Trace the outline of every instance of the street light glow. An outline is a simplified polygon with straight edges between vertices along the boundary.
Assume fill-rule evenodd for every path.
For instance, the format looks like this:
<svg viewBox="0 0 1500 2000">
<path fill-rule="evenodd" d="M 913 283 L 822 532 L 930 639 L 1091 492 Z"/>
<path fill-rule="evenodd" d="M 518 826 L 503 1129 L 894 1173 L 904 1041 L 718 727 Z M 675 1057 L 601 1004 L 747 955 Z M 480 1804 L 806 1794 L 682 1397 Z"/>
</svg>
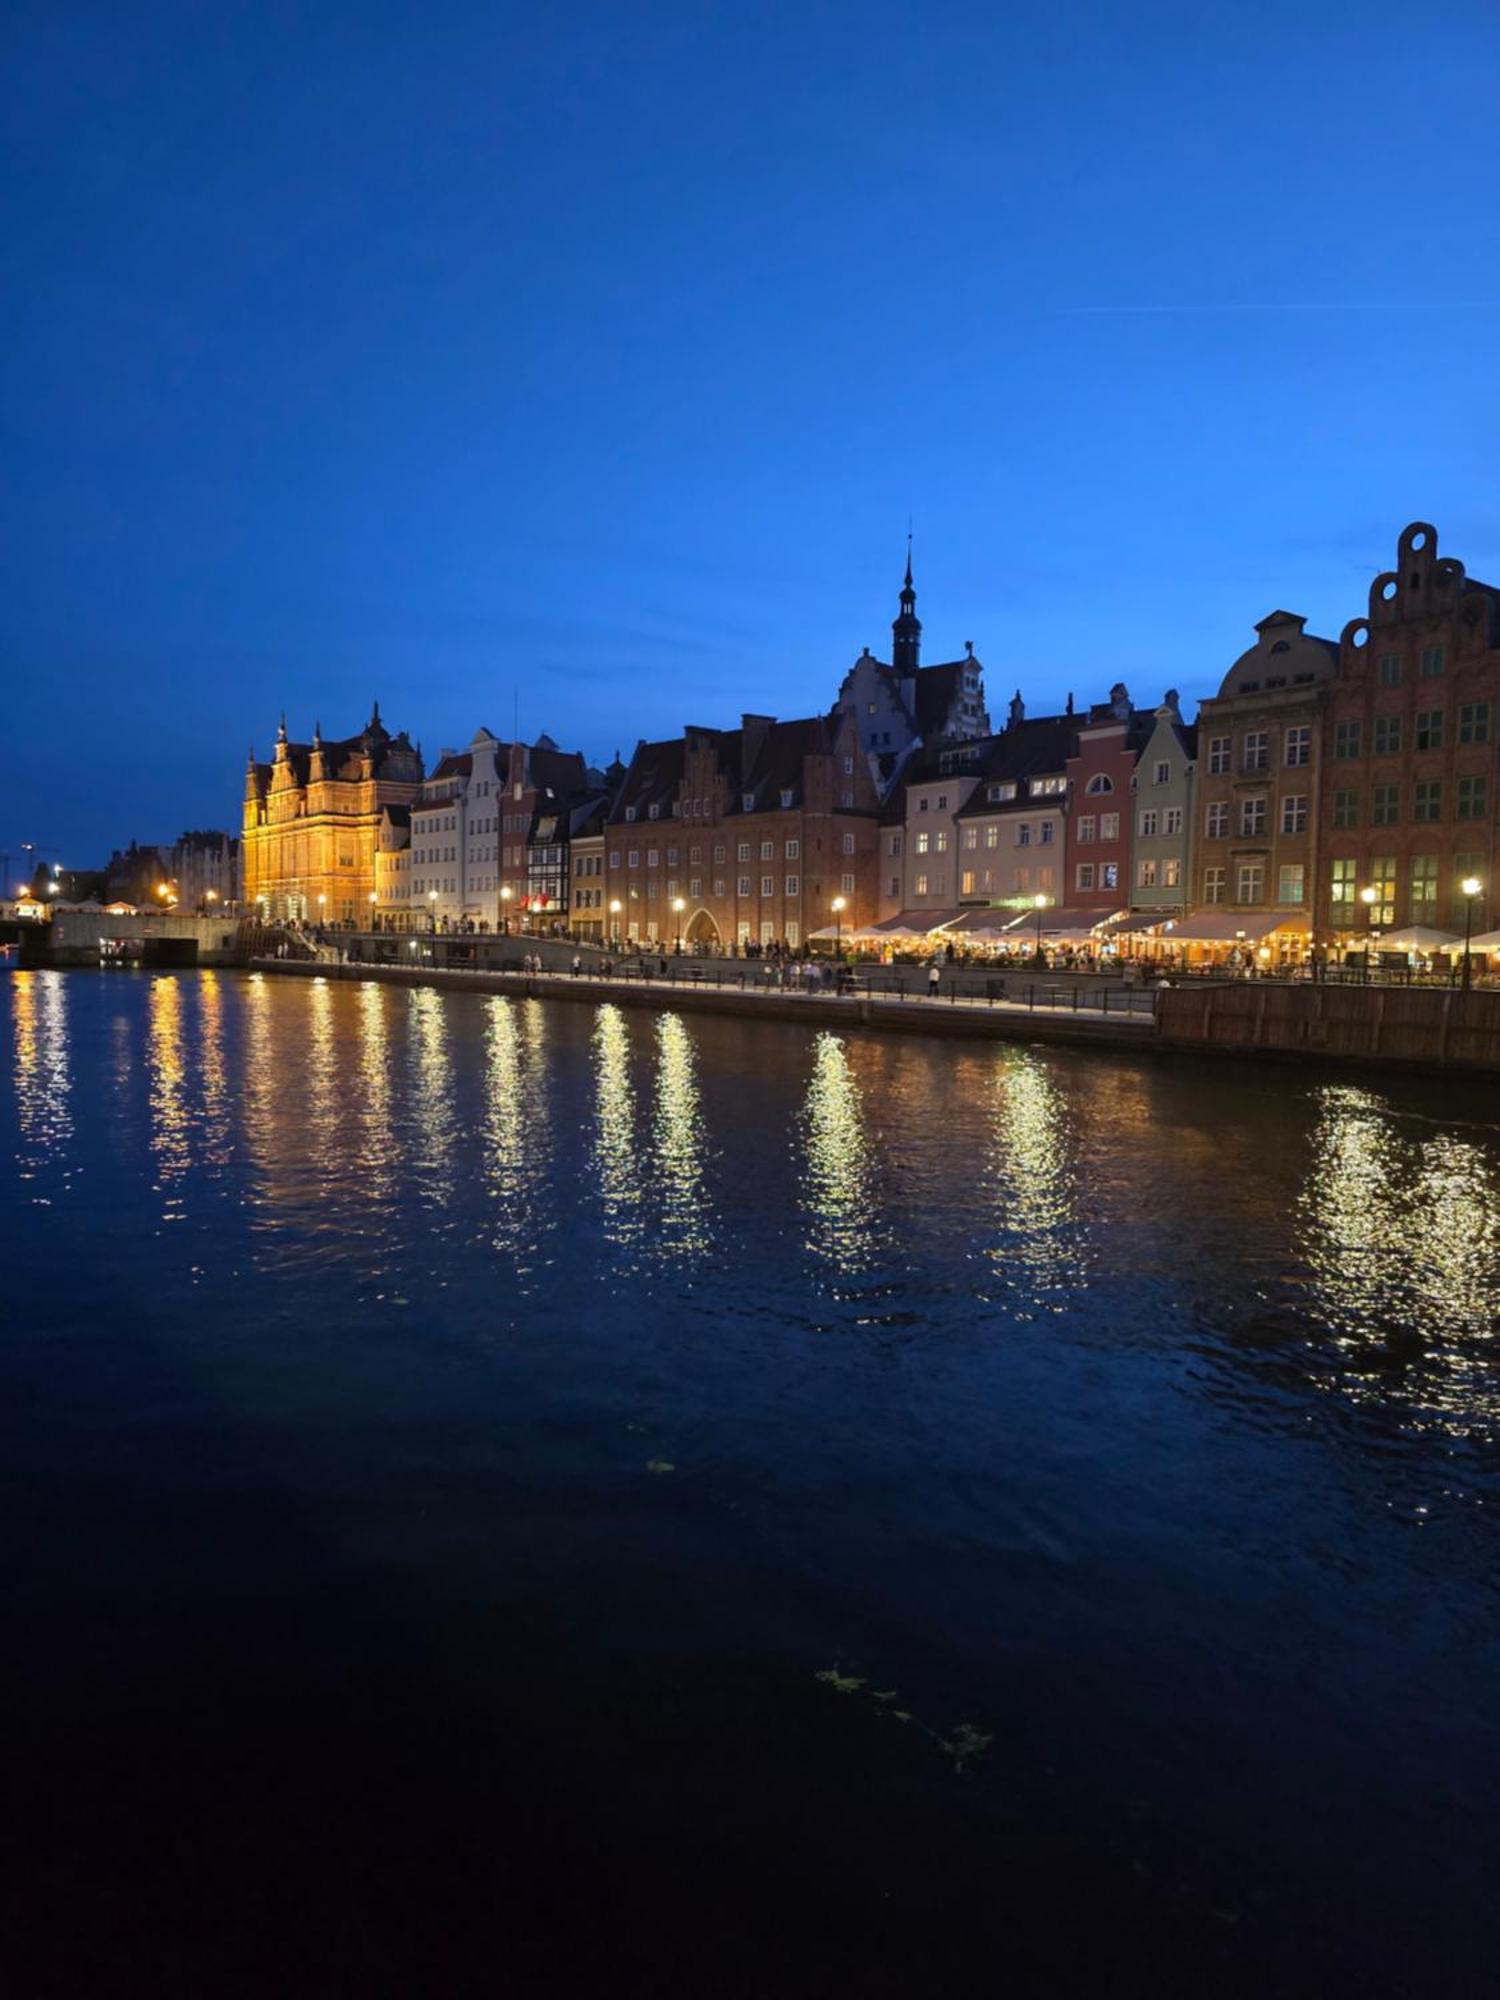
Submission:
<svg viewBox="0 0 1500 2000">
<path fill-rule="evenodd" d="M 1471 899 L 1476 898 L 1481 892 L 1483 884 L 1478 877 L 1469 876 L 1463 879 L 1460 885 L 1461 891 L 1465 897 Z"/>
<path fill-rule="evenodd" d="M 837 896 L 832 900 L 831 907 L 835 913 L 841 912 L 846 906 L 846 899 L 842 896 Z"/>
</svg>

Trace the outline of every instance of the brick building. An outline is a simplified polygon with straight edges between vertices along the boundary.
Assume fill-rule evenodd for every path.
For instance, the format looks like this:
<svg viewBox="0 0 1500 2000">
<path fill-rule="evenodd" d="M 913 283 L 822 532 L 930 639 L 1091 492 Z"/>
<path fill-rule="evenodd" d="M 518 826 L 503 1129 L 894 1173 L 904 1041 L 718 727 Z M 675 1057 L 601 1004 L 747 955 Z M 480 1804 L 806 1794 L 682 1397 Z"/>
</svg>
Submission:
<svg viewBox="0 0 1500 2000">
<path fill-rule="evenodd" d="M 1396 567 L 1373 581 L 1367 613 L 1344 628 L 1324 720 L 1325 787 L 1320 821 L 1326 862 L 1320 870 L 1316 920 L 1346 946 L 1370 931 L 1417 925 L 1462 932 L 1466 920 L 1461 880 L 1476 875 L 1484 887 L 1474 909 L 1475 931 L 1488 929 L 1500 904 L 1495 894 L 1497 788 L 1494 751 L 1500 726 L 1500 589 L 1469 579 L 1461 562 L 1439 557 L 1436 530 L 1414 522 L 1399 537 Z M 1368 887 L 1377 892 L 1368 910 L 1359 893 Z"/>
<path fill-rule="evenodd" d="M 689 727 L 682 737 L 636 746 L 606 827 L 605 913 L 608 938 L 636 942 L 720 950 L 776 945 L 797 949 L 834 920 L 833 898 L 841 895 L 845 928 L 874 918 L 878 791 L 849 716 L 838 712 L 789 722 L 747 713 L 736 730 Z"/>
<path fill-rule="evenodd" d="M 1134 713 L 1126 685 L 1116 682 L 1106 703 L 1098 704 L 1076 722 L 1076 742 L 1067 764 L 1067 835 L 1064 900 L 1070 911 L 1095 912 L 1101 918 L 1128 908 L 1132 830 L 1132 791 L 1138 754 L 1151 730 L 1153 717 Z"/>
</svg>

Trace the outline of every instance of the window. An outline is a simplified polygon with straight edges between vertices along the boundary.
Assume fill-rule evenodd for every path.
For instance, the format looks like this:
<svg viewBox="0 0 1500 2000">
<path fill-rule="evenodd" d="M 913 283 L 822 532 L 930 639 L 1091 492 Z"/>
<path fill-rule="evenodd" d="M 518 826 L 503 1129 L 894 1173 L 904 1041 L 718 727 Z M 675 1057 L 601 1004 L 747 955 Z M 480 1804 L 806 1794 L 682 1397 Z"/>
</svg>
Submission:
<svg viewBox="0 0 1500 2000">
<path fill-rule="evenodd" d="M 1250 731 L 1245 734 L 1242 745 L 1242 769 L 1247 771 L 1268 769 L 1269 759 L 1269 740 L 1267 731 Z"/>
<path fill-rule="evenodd" d="M 1264 835 L 1266 828 L 1267 801 L 1264 797 L 1243 799 L 1241 803 L 1239 829 L 1241 836 L 1255 837 Z"/>
<path fill-rule="evenodd" d="M 989 802 L 1005 802 L 1016 798 L 1016 786 L 1014 782 L 997 782 L 990 784 L 987 788 L 987 798 Z"/>
<path fill-rule="evenodd" d="M 855 835 L 851 832 L 846 832 L 842 835 L 841 844 L 841 852 L 846 855 L 852 855 L 855 851 Z"/>
<path fill-rule="evenodd" d="M 774 842 L 770 840 L 762 840 L 760 844 L 760 859 L 767 860 L 774 858 L 775 850 Z"/>
<path fill-rule="evenodd" d="M 627 860 L 627 865 L 633 869 L 639 866 L 639 849 L 632 849 L 628 851 Z"/>
<path fill-rule="evenodd" d="M 1114 889 L 1118 887 L 1119 871 L 1118 864 L 1111 862 L 1101 864 L 1100 871 L 1100 887 L 1104 889 Z"/>
<path fill-rule="evenodd" d="M 1417 751 L 1435 751 L 1443 749 L 1444 721 L 1444 712 L 1440 709 L 1417 712 L 1415 719 L 1415 729 L 1414 746 Z"/>
<path fill-rule="evenodd" d="M 1154 763 L 1153 770 L 1153 783 L 1158 786 L 1167 784 L 1170 780 L 1170 763 L 1165 760 L 1159 760 Z"/>
<path fill-rule="evenodd" d="M 936 832 L 934 839 L 934 850 L 939 853 L 947 852 L 948 836 L 946 829 L 941 829 Z M 850 843 L 843 851 L 852 852 L 852 838 L 846 836 Z"/>
<path fill-rule="evenodd" d="M 1375 717 L 1373 735 L 1373 752 L 1374 756 L 1399 755 L 1402 747 L 1402 726 L 1400 716 L 1387 716 Z"/>
<path fill-rule="evenodd" d="M 1430 923 L 1436 918 L 1438 899 L 1438 856 L 1430 855 L 1414 857 L 1411 862 L 1409 920 L 1414 923 Z"/>
<path fill-rule="evenodd" d="M 1423 648 L 1420 655 L 1419 668 L 1421 677 L 1427 678 L 1441 677 L 1445 670 L 1445 647 L 1441 644 L 1435 644 Z"/>
<path fill-rule="evenodd" d="M 1442 785 L 1441 780 L 1418 780 L 1413 786 L 1413 819 L 1415 823 L 1433 823 L 1442 819 L 1441 802 Z"/>
<path fill-rule="evenodd" d="M 1284 762 L 1287 767 L 1304 766 L 1310 762 L 1312 730 L 1310 726 L 1297 726 L 1287 728 L 1284 735 Z"/>
<path fill-rule="evenodd" d="M 793 800 L 793 791 L 790 789 L 782 789 L 780 793 L 780 804 L 783 809 L 788 809 L 792 806 Z"/>
<path fill-rule="evenodd" d="M 1361 755 L 1361 724 L 1358 718 L 1338 721 L 1335 728 L 1334 755 L 1336 759 L 1345 760 L 1358 759 Z"/>
<path fill-rule="evenodd" d="M 646 858 L 647 866 L 652 867 L 659 865 L 659 850 L 652 848 L 647 850 Z"/>
<path fill-rule="evenodd" d="M 919 811 L 924 812 L 928 811 L 930 806 L 930 801 L 924 796 L 920 798 L 918 803 Z"/>
<path fill-rule="evenodd" d="M 716 864 L 722 864 L 727 858 L 727 848 L 722 842 L 713 847 L 713 859 Z"/>
<path fill-rule="evenodd" d="M 841 891 L 846 894 L 854 893 L 855 885 L 855 876 L 851 873 L 841 874 L 840 881 Z M 942 878 L 938 877 L 940 889 L 942 884 Z"/>
<path fill-rule="evenodd" d="M 747 898 L 751 892 L 751 882 L 749 876 L 742 876 L 737 879 L 737 894 L 743 898 Z"/>
<path fill-rule="evenodd" d="M 1086 788 L 1087 795 L 1094 796 L 1112 793 L 1114 788 L 1112 780 L 1107 774 L 1097 773 L 1089 779 Z"/>
<path fill-rule="evenodd" d="M 1279 867 L 1277 902 L 1281 905 L 1302 905 L 1304 898 L 1305 871 L 1303 864 L 1284 864 Z"/>
<path fill-rule="evenodd" d="M 926 873 L 918 873 L 915 878 L 914 887 L 914 893 L 919 897 L 925 897 L 928 893 L 928 877 Z"/>
<path fill-rule="evenodd" d="M 998 824 L 992 823 L 985 827 L 985 849 L 995 849 L 999 843 L 999 834 L 1000 830 Z"/>
<path fill-rule="evenodd" d="M 896 900 L 900 898 L 901 892 L 900 876 L 891 876 L 889 880 L 889 895 L 891 899 Z"/>
<path fill-rule="evenodd" d="M 1100 818 L 1100 838 L 1102 842 L 1116 841 L 1119 837 L 1120 819 L 1118 812 L 1102 814 Z"/>
<path fill-rule="evenodd" d="M 1150 859 L 1143 860 L 1138 864 L 1137 883 L 1139 887 L 1155 887 L 1157 882 L 1157 861 Z"/>
<path fill-rule="evenodd" d="M 764 897 L 772 897 L 775 892 L 775 886 L 774 877 L 764 874 L 761 879 L 760 893 Z"/>
<path fill-rule="evenodd" d="M 946 811 L 948 804 L 948 798 L 946 794 L 941 794 L 937 796 L 936 804 L 938 811 Z"/>
<path fill-rule="evenodd" d="M 1179 859 L 1166 859 L 1163 865 L 1163 886 L 1169 888 L 1177 888 L 1181 886 L 1181 874 L 1182 864 Z"/>
<path fill-rule="evenodd" d="M 1094 815 L 1082 815 L 1077 822 L 1077 839 L 1080 844 L 1091 843 L 1095 840 L 1097 823 Z"/>
<path fill-rule="evenodd" d="M 610 866 L 613 870 L 620 868 L 622 861 L 622 857 L 619 850 L 615 850 L 610 853 L 609 860 Z"/>
<path fill-rule="evenodd" d="M 1223 865 L 1208 866 L 1204 872 L 1204 899 L 1206 904 L 1218 904 L 1223 902 L 1224 898 L 1226 878 L 1226 869 Z"/>
<path fill-rule="evenodd" d="M 962 845 L 965 850 L 973 850 L 977 848 L 978 842 L 977 828 L 971 825 L 963 829 L 963 836 Z"/>
<path fill-rule="evenodd" d="M 744 811 L 753 813 L 755 801 L 755 794 L 752 792 L 747 792 L 742 795 L 742 806 Z"/>
<path fill-rule="evenodd" d="M 1094 863 L 1087 862 L 1076 864 L 1075 877 L 1075 885 L 1080 890 L 1092 890 L 1094 886 L 1095 868 Z"/>
<path fill-rule="evenodd" d="M 1371 826 L 1388 826 L 1397 824 L 1399 820 L 1399 787 L 1394 784 L 1383 784 L 1373 787 L 1371 795 Z"/>
<path fill-rule="evenodd" d="M 1257 904 L 1262 901 L 1264 890 L 1264 869 L 1261 863 L 1241 863 L 1237 870 L 1237 902 L 1244 904 Z"/>
<path fill-rule="evenodd" d="M 652 803 L 648 809 L 648 816 L 650 820 L 654 821 L 660 818 L 660 808 L 659 803 Z"/>
<path fill-rule="evenodd" d="M 846 789 L 840 792 L 840 805 L 844 808 L 853 808 L 855 801 L 852 789 Z"/>
<path fill-rule="evenodd" d="M 1044 845 L 1053 843 L 1055 831 L 1055 823 L 1051 820 L 1043 820 L 1039 826 L 1039 842 Z"/>
<path fill-rule="evenodd" d="M 1370 885 L 1376 892 L 1367 921 L 1389 928 L 1395 922 L 1395 904 L 1397 881 L 1397 864 L 1394 857 L 1381 857 L 1370 860 Z"/>
<path fill-rule="evenodd" d="M 690 846 L 689 855 L 690 864 L 700 864 L 702 859 L 702 851 L 701 846 L 697 845 Z M 675 857 L 675 849 L 673 852 Z"/>
<path fill-rule="evenodd" d="M 1158 830 L 1158 814 L 1156 809 L 1142 809 L 1138 815 L 1138 833 L 1141 838 L 1154 838 Z"/>
<path fill-rule="evenodd" d="M 1020 822 L 1016 828 L 1016 845 L 1021 846 L 1027 846 L 1031 844 L 1032 827 L 1030 822 Z"/>
<path fill-rule="evenodd" d="M 1306 795 L 1285 795 L 1282 800 L 1280 825 L 1282 834 L 1299 834 L 1306 831 L 1308 802 Z"/>
<path fill-rule="evenodd" d="M 1229 772 L 1231 755 L 1231 738 L 1227 736 L 1217 736 L 1210 739 L 1208 767 L 1210 775 L 1224 775 Z"/>
<path fill-rule="evenodd" d="M 1460 705 L 1458 712 L 1458 741 L 1460 745 L 1479 744 L 1487 743 L 1490 739 L 1490 706 L 1488 702 L 1476 702 Z"/>
<path fill-rule="evenodd" d="M 903 835 L 899 832 L 894 832 L 889 836 L 888 851 L 892 858 L 899 858 L 902 853 Z"/>
<path fill-rule="evenodd" d="M 1229 830 L 1229 806 L 1226 801 L 1212 802 L 1206 807 L 1205 822 L 1205 837 L 1210 838 L 1220 838 L 1227 837 Z"/>
<path fill-rule="evenodd" d="M 1379 684 L 1389 686 L 1401 684 L 1401 659 L 1399 654 L 1387 653 L 1379 657 L 1377 663 L 1377 680 Z"/>
<path fill-rule="evenodd" d="M 1332 824 L 1335 829 L 1348 829 L 1356 827 L 1359 822 L 1359 793 L 1353 789 L 1341 789 L 1334 792 L 1333 800 Z"/>
<path fill-rule="evenodd" d="M 961 883 L 960 892 L 962 896 L 972 896 L 975 892 L 976 877 L 974 870 L 964 870 L 961 875 Z"/>
<path fill-rule="evenodd" d="M 790 874 L 785 877 L 784 884 L 784 893 L 788 898 L 796 897 L 799 893 L 799 877 L 794 874 Z"/>
<path fill-rule="evenodd" d="M 787 860 L 799 859 L 800 851 L 800 841 L 796 839 L 790 839 L 785 842 L 784 849 L 784 855 Z"/>
<path fill-rule="evenodd" d="M 854 760 L 852 756 L 845 756 L 843 760 L 843 771 L 845 775 L 852 775 L 854 770 Z"/>
<path fill-rule="evenodd" d="M 789 921 L 786 926 L 786 940 L 789 947 L 796 948 L 800 943 L 800 924 L 795 921 Z"/>
<path fill-rule="evenodd" d="M 1184 814 L 1183 807 L 1166 807 L 1163 816 L 1162 831 L 1165 836 L 1180 836 L 1183 830 Z"/>
<path fill-rule="evenodd" d="M 915 852 L 920 855 L 928 854 L 930 842 L 929 834 L 925 831 L 919 831 L 915 837 Z"/>
<path fill-rule="evenodd" d="M 1456 817 L 1461 820 L 1481 819 L 1488 816 L 1487 793 L 1487 778 L 1482 776 L 1459 777 L 1457 788 Z"/>
<path fill-rule="evenodd" d="M 751 857 L 751 847 L 749 841 L 742 841 L 737 844 L 737 859 L 741 862 L 749 861 Z"/>
<path fill-rule="evenodd" d="M 695 877 L 689 879 L 689 895 L 694 898 L 702 898 L 702 879 Z"/>
</svg>

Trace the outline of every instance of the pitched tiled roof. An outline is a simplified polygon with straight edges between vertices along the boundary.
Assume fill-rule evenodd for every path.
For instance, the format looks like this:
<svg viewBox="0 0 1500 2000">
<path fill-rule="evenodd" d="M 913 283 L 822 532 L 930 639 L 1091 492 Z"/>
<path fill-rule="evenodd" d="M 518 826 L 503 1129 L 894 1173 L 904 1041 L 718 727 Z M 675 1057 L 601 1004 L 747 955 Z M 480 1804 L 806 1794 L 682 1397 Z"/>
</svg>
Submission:
<svg viewBox="0 0 1500 2000">
<path fill-rule="evenodd" d="M 996 805 L 985 797 L 988 783 L 1061 773 L 1075 747 L 1078 718 L 1064 715 L 1024 719 L 991 739 L 979 773 L 981 782 L 967 803 L 956 811 L 955 817 L 994 812 Z M 1034 807 L 1043 802 L 1019 796 L 1015 804 Z"/>
</svg>

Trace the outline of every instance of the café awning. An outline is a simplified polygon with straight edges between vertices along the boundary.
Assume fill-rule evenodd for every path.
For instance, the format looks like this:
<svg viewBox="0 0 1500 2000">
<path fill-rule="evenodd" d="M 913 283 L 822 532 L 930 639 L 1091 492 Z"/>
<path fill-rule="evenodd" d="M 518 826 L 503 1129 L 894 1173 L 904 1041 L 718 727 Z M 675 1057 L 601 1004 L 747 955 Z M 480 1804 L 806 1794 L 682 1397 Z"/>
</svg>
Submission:
<svg viewBox="0 0 1500 2000">
<path fill-rule="evenodd" d="M 1304 927 L 1296 920 L 1274 912 L 1251 912 L 1210 908 L 1189 912 L 1185 917 L 1165 920 L 1158 934 L 1166 941 L 1188 944 L 1239 943 L 1257 944 L 1280 931 L 1295 932 Z"/>
<path fill-rule="evenodd" d="M 1469 938 L 1467 948 L 1473 955 L 1500 953 L 1500 930 L 1491 930 Z M 1443 944 L 1439 949 L 1448 954 L 1461 956 L 1466 948 L 1464 939 L 1456 936 L 1452 942 Z M 1381 940 L 1382 945 L 1389 941 Z"/>
<path fill-rule="evenodd" d="M 1447 951 L 1455 946 L 1462 951 L 1462 940 L 1452 932 L 1422 925 L 1410 925 L 1401 929 L 1374 936 L 1375 950 L 1422 951 Z"/>
<path fill-rule="evenodd" d="M 1077 942 L 1085 940 L 1117 921 L 1121 913 L 1102 913 L 1097 910 L 1046 907 L 1041 911 L 1040 934 L 1044 942 Z M 1037 933 L 1038 913 L 1034 908 L 1021 910 L 1005 928 L 1012 933 L 1031 932 L 1034 937 Z"/>
</svg>

